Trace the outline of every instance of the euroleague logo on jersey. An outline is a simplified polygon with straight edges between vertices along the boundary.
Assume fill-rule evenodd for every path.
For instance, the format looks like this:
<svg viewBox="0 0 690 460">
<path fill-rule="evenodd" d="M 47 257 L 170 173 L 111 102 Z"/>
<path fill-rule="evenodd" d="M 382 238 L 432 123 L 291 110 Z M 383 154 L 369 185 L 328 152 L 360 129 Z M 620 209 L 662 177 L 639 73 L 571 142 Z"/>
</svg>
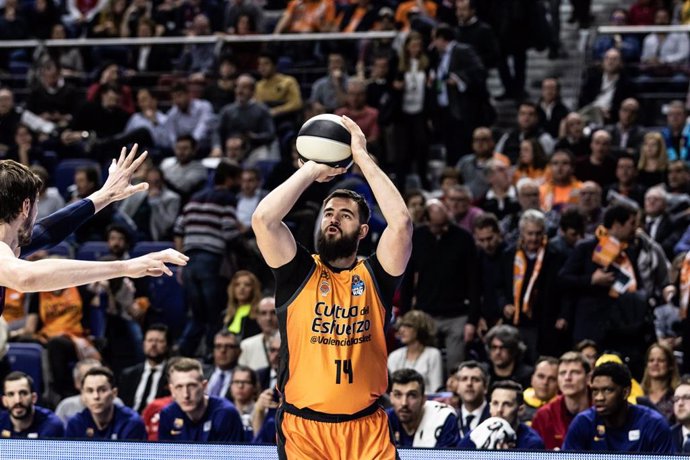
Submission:
<svg viewBox="0 0 690 460">
<path fill-rule="evenodd" d="M 361 296 L 364 292 L 365 288 L 365 284 L 358 275 L 353 275 L 352 280 L 351 288 L 352 296 Z"/>
</svg>

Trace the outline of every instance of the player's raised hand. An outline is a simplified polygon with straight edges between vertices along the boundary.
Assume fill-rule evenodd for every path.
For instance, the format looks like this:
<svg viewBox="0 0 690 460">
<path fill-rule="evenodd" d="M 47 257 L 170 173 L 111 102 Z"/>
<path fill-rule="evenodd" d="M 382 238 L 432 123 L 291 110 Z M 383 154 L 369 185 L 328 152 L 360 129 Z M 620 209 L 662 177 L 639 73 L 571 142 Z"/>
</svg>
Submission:
<svg viewBox="0 0 690 460">
<path fill-rule="evenodd" d="M 127 152 L 125 147 L 123 147 L 118 158 L 113 160 L 108 170 L 108 177 L 102 188 L 89 197 L 93 201 L 97 211 L 113 202 L 122 200 L 138 192 L 147 190 L 149 185 L 145 182 L 135 185 L 131 184 L 132 176 L 145 160 L 147 156 L 147 152 L 143 152 L 137 159 L 138 144 L 134 144 L 131 150 Z"/>
<path fill-rule="evenodd" d="M 303 162 L 300 158 L 299 163 L 300 167 L 307 168 L 312 175 L 313 180 L 317 182 L 328 182 L 332 180 L 337 176 L 347 172 L 347 168 L 335 168 L 325 164 L 312 161 Z"/>
<path fill-rule="evenodd" d="M 342 116 L 343 123 L 350 133 L 351 137 L 351 148 L 354 162 L 358 164 L 358 159 L 363 155 L 368 157 L 366 136 L 358 125 L 352 120 L 346 116 Z"/>
<path fill-rule="evenodd" d="M 133 278 L 138 278 L 146 276 L 152 276 L 156 277 L 164 275 L 172 276 L 172 271 L 164 264 L 171 264 L 179 266 L 186 266 L 189 257 L 173 249 L 169 248 L 162 251 L 151 253 L 132 259 L 125 261 L 126 266 L 124 275 Z"/>
</svg>

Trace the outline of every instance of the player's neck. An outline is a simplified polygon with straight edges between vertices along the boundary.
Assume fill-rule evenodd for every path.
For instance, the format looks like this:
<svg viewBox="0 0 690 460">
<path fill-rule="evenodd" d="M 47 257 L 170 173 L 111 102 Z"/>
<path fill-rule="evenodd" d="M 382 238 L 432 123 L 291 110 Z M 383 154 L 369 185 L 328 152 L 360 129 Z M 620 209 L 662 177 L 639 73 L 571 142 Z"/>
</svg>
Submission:
<svg viewBox="0 0 690 460">
<path fill-rule="evenodd" d="M 333 260 L 325 261 L 332 267 L 338 269 L 347 269 L 351 268 L 354 264 L 356 260 L 356 252 L 350 256 Z"/>
<path fill-rule="evenodd" d="M 571 396 L 565 396 L 564 399 L 565 405 L 568 411 L 572 414 L 577 414 L 587 409 L 590 405 L 589 398 L 586 390 L 580 394 L 575 395 Z"/>
<path fill-rule="evenodd" d="M 106 411 L 97 416 L 92 413 L 93 418 L 96 426 L 101 431 L 105 429 L 111 422 L 114 416 L 114 405 L 111 405 L 108 411 Z"/>
<path fill-rule="evenodd" d="M 14 252 L 18 247 L 19 243 L 18 238 L 18 229 L 12 225 L 7 223 L 0 223 L 0 240 L 10 247 Z"/>
<path fill-rule="evenodd" d="M 408 435 L 414 435 L 418 428 L 422 418 L 424 408 L 422 408 L 418 415 L 413 419 L 406 423 L 402 423 L 403 428 Z"/>
<path fill-rule="evenodd" d="M 11 416 L 11 421 L 14 431 L 18 433 L 26 430 L 30 427 L 33 422 L 34 416 L 34 409 L 32 406 L 31 411 L 31 416 L 24 419 L 17 419 Z"/>
</svg>

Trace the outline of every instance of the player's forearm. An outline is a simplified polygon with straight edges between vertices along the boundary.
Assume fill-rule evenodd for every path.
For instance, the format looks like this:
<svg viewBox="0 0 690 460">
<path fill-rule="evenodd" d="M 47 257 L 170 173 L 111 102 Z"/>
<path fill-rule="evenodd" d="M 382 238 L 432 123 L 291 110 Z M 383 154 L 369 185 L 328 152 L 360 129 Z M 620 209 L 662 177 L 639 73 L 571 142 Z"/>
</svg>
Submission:
<svg viewBox="0 0 690 460">
<path fill-rule="evenodd" d="M 0 273 L 2 284 L 20 292 L 41 292 L 62 289 L 72 286 L 77 286 L 126 275 L 126 261 L 101 262 L 55 259 L 45 259 L 34 262 L 28 262 L 18 259 L 3 259 L 4 267 Z"/>
<path fill-rule="evenodd" d="M 317 179 L 317 173 L 315 169 L 316 164 L 312 162 L 307 162 L 304 166 L 297 170 L 293 175 L 267 195 L 258 205 L 252 217 L 252 226 L 259 225 L 271 226 L 280 224 L 285 216 L 288 214 L 304 191 Z"/>
<path fill-rule="evenodd" d="M 371 189 L 385 219 L 388 227 L 397 227 L 406 228 L 411 226 L 411 217 L 403 199 L 396 187 L 389 178 L 378 166 L 370 156 L 367 154 L 361 156 L 357 159 L 357 163 Z"/>
</svg>

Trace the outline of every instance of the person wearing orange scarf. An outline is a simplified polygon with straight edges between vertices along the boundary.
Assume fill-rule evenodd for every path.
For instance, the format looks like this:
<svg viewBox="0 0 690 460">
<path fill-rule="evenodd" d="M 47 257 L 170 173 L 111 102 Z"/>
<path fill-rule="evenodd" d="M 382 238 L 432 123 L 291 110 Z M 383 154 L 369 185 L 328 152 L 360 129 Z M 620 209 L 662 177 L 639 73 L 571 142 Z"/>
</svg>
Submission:
<svg viewBox="0 0 690 460">
<path fill-rule="evenodd" d="M 527 359 L 534 361 L 538 354 L 552 355 L 563 349 L 567 349 L 568 343 L 558 337 L 559 331 L 555 328 L 560 319 L 560 298 L 556 276 L 563 262 L 562 257 L 555 251 L 549 248 L 545 230 L 545 217 L 542 212 L 535 210 L 527 210 L 522 215 L 519 223 L 520 235 L 517 246 L 506 251 L 502 271 L 502 297 L 505 301 L 503 310 L 504 322 L 517 326 L 527 347 Z"/>
</svg>

